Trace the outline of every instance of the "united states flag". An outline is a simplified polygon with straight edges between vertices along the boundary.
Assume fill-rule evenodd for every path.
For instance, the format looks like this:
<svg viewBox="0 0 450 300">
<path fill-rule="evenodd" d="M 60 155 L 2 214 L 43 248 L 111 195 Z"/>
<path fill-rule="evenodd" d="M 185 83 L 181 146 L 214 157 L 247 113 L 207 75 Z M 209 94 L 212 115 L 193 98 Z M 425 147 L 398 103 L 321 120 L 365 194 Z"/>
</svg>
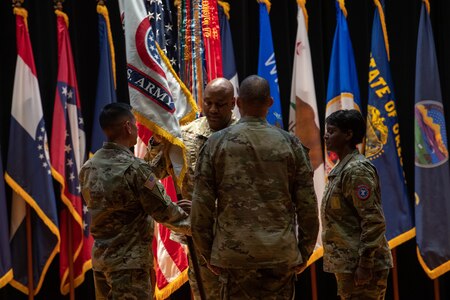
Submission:
<svg viewBox="0 0 450 300">
<path fill-rule="evenodd" d="M 61 294 L 67 294 L 70 288 L 69 265 L 73 263 L 74 284 L 75 288 L 84 281 L 84 273 L 91 268 L 91 252 L 93 240 L 89 232 L 90 217 L 85 203 L 81 195 L 81 190 L 78 179 L 79 170 L 86 158 L 84 125 L 78 93 L 77 83 L 68 29 L 68 16 L 60 11 L 56 11 L 57 17 L 58 50 L 59 58 L 58 76 L 55 99 L 51 147 L 51 159 L 54 178 L 61 184 L 61 199 L 65 206 L 60 213 L 60 229 L 61 239 L 60 262 Z"/>
</svg>

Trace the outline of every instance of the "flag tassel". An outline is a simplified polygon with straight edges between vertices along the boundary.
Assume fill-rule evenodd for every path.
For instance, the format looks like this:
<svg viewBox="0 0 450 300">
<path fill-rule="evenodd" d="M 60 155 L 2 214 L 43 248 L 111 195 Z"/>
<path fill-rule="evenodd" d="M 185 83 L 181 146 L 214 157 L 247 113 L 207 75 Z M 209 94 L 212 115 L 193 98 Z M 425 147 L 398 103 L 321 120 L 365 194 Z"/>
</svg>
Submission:
<svg viewBox="0 0 450 300">
<path fill-rule="evenodd" d="M 27 263 L 28 285 L 28 298 L 29 300 L 33 300 L 34 298 L 34 280 L 33 271 L 32 250 L 32 237 L 31 214 L 30 205 L 26 203 L 26 226 L 27 248 Z"/>
</svg>

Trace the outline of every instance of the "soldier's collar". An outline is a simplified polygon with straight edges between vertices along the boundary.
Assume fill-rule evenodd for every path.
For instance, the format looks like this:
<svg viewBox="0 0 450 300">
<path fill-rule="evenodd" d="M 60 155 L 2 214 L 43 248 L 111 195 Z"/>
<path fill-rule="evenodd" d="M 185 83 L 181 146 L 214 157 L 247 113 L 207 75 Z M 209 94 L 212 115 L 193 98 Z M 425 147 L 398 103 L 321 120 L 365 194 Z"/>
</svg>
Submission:
<svg viewBox="0 0 450 300">
<path fill-rule="evenodd" d="M 112 142 L 104 142 L 103 144 L 103 148 L 106 149 L 112 149 L 121 150 L 127 152 L 129 154 L 134 155 L 132 151 L 127 147 L 123 145 Z"/>
</svg>

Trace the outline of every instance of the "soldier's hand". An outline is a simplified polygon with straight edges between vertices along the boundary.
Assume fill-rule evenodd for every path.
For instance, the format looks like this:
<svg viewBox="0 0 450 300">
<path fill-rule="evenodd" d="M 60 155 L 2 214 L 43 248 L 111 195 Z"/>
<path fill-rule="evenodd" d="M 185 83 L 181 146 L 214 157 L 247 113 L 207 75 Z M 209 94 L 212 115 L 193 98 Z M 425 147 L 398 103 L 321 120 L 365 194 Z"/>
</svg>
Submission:
<svg viewBox="0 0 450 300">
<path fill-rule="evenodd" d="M 177 204 L 179 206 L 188 214 L 190 214 L 192 203 L 192 201 L 187 199 L 182 199 L 178 201 Z"/>
<path fill-rule="evenodd" d="M 307 263 L 305 262 L 299 265 L 294 267 L 295 273 L 298 274 L 302 273 L 307 267 Z"/>
<path fill-rule="evenodd" d="M 364 268 L 359 266 L 358 267 L 355 272 L 355 278 L 354 276 L 355 285 L 358 286 L 368 284 L 372 278 L 373 274 L 372 273 L 372 269 L 368 268 Z"/>
</svg>

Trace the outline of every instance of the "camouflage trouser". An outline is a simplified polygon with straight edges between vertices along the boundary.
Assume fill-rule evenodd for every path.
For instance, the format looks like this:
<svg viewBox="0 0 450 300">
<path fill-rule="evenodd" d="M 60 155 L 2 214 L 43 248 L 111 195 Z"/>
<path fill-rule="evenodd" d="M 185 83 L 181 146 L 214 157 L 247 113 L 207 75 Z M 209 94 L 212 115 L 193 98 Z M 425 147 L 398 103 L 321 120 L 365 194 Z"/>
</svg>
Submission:
<svg viewBox="0 0 450 300">
<path fill-rule="evenodd" d="M 219 280 L 219 276 L 218 276 L 213 273 L 208 269 L 206 264 L 202 258 L 202 263 L 199 263 L 200 272 L 204 290 L 206 298 L 206 300 L 214 300 L 219 299 L 220 295 L 220 290 L 221 284 Z M 200 300 L 200 294 L 198 288 L 194 270 L 190 255 L 188 255 L 189 263 L 189 269 L 188 273 L 191 290 L 195 300 Z M 198 255 L 197 253 L 197 257 L 201 257 Z"/>
<path fill-rule="evenodd" d="M 222 284 L 220 295 L 220 299 L 225 300 L 253 299 L 276 300 L 292 300 L 295 296 L 295 272 L 285 268 L 280 269 L 224 269 L 220 275 L 219 278 Z"/>
<path fill-rule="evenodd" d="M 359 286 L 356 286 L 354 282 L 354 273 L 335 273 L 338 289 L 338 294 L 342 300 L 381 300 L 385 299 L 385 295 L 387 286 L 387 281 L 389 273 L 389 269 L 373 272 L 373 277 L 371 281 L 367 284 Z"/>
<path fill-rule="evenodd" d="M 94 277 L 96 300 L 150 300 L 152 297 L 152 291 L 149 270 L 139 269 L 129 269 L 112 272 L 104 272 L 94 271 Z"/>
</svg>

